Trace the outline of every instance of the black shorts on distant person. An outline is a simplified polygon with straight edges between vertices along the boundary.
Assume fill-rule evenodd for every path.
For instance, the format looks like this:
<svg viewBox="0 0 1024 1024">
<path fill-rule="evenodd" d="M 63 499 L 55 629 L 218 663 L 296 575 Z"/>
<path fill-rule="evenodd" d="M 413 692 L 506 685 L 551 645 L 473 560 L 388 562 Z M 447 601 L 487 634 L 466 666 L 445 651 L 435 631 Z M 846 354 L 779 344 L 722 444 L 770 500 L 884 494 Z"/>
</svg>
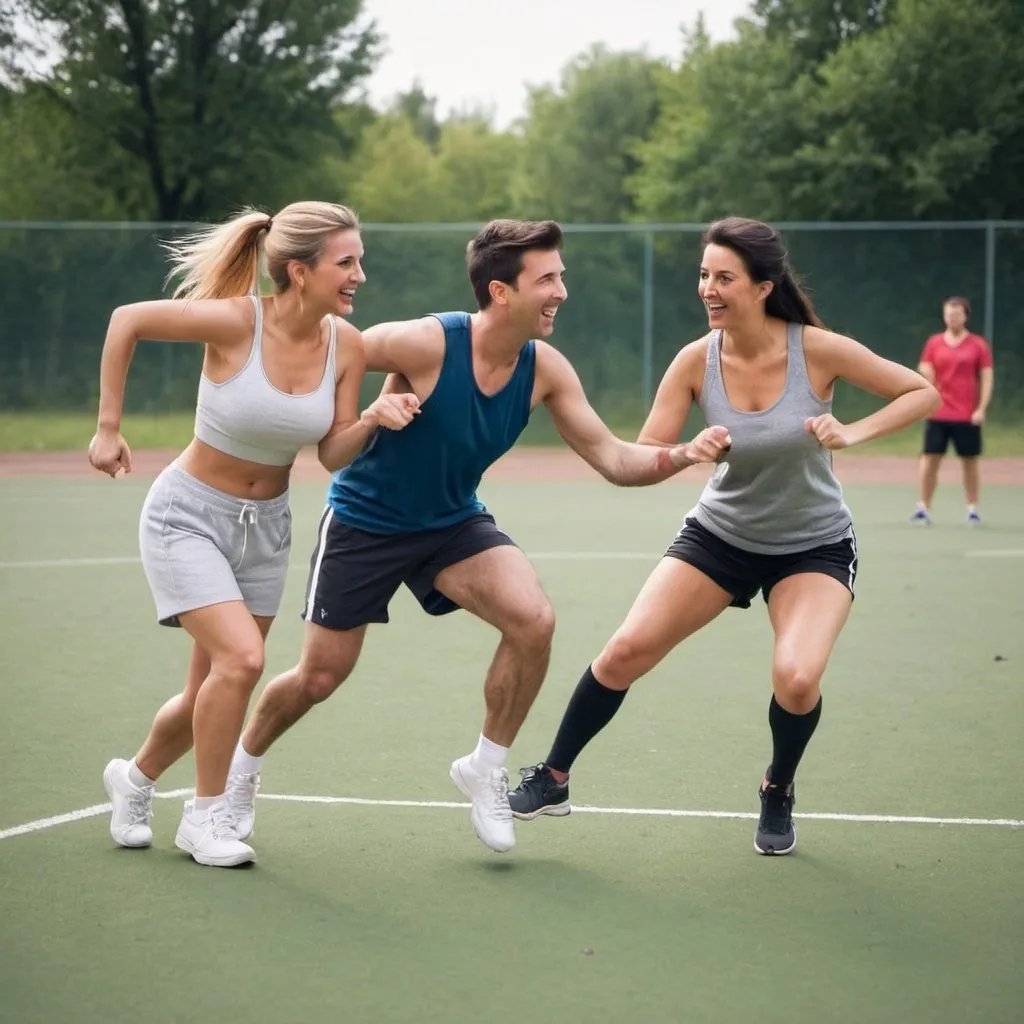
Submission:
<svg viewBox="0 0 1024 1024">
<path fill-rule="evenodd" d="M 342 522 L 328 505 L 320 521 L 317 544 L 311 557 L 303 618 L 331 630 L 347 630 L 371 623 L 388 623 L 388 605 L 402 583 L 408 586 L 426 612 L 438 616 L 457 610 L 459 606 L 434 588 L 434 580 L 443 569 L 493 547 L 515 545 L 514 540 L 496 526 L 494 518 L 486 512 L 477 513 L 451 527 L 403 534 L 380 534 L 365 532 Z"/>
<path fill-rule="evenodd" d="M 952 442 L 956 455 L 962 458 L 971 458 L 980 456 L 982 452 L 982 427 L 969 422 L 927 420 L 925 424 L 923 454 L 942 455 L 946 453 L 949 443 Z"/>
<path fill-rule="evenodd" d="M 733 596 L 731 607 L 748 608 L 759 590 L 767 603 L 772 588 L 784 578 L 803 573 L 820 573 L 839 581 L 854 597 L 858 563 L 856 539 L 851 527 L 850 535 L 836 542 L 789 554 L 771 555 L 749 552 L 728 543 L 713 534 L 693 518 L 689 516 L 665 554 L 692 565 Z"/>
</svg>

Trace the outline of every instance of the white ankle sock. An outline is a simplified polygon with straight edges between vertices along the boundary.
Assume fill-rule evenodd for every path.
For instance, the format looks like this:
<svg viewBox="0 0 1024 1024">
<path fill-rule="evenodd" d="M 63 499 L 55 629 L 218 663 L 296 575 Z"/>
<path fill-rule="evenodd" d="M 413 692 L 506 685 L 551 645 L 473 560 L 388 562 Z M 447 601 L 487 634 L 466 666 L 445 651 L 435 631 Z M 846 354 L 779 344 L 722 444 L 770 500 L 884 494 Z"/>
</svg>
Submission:
<svg viewBox="0 0 1024 1024">
<path fill-rule="evenodd" d="M 967 504 L 967 510 L 969 514 L 977 514 L 977 506 L 974 504 Z"/>
<path fill-rule="evenodd" d="M 476 770 L 481 772 L 503 767 L 507 758 L 509 748 L 501 746 L 489 740 L 481 734 L 476 748 L 471 756 L 471 764 Z"/>
<path fill-rule="evenodd" d="M 224 794 L 216 796 L 201 798 L 197 797 L 193 798 L 192 805 L 192 812 L 194 817 L 202 819 L 207 817 L 211 808 L 224 799 Z"/>
<path fill-rule="evenodd" d="M 240 740 L 234 754 L 230 770 L 233 774 L 243 774 L 247 775 L 254 774 L 260 771 L 262 761 L 263 757 L 251 755 L 245 750 Z"/>
<path fill-rule="evenodd" d="M 143 788 L 155 786 L 155 780 L 151 779 L 143 773 L 138 767 L 134 757 L 128 762 L 128 776 L 131 783 L 138 788 Z"/>
</svg>

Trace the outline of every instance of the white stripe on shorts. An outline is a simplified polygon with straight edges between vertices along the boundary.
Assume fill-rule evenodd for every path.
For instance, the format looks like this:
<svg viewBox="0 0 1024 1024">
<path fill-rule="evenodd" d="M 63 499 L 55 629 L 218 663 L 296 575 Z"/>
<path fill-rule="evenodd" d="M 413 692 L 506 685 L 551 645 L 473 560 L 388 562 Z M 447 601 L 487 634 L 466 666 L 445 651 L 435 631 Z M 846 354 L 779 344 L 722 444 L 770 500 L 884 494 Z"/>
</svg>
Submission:
<svg viewBox="0 0 1024 1024">
<path fill-rule="evenodd" d="M 855 592 L 854 586 L 858 555 L 857 548 L 856 536 L 851 527 L 850 541 L 852 553 L 852 557 L 849 566 L 849 577 L 848 588 L 853 595 Z"/>
<path fill-rule="evenodd" d="M 332 507 L 328 504 L 326 507 L 319 526 L 317 547 L 315 553 L 315 559 L 309 580 L 306 596 L 305 621 L 312 621 L 317 584 L 326 545 L 327 536 L 333 515 Z"/>
</svg>

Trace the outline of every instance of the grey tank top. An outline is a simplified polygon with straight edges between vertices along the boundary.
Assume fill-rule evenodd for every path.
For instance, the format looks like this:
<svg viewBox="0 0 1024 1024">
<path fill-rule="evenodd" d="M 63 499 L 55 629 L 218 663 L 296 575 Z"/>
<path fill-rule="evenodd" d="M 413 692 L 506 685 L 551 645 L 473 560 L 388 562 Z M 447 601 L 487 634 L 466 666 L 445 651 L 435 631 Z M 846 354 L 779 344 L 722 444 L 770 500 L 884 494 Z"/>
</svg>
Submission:
<svg viewBox="0 0 1024 1024">
<path fill-rule="evenodd" d="M 832 402 L 820 399 L 810 385 L 804 356 L 802 324 L 787 324 L 788 361 L 783 392 L 774 404 L 759 412 L 742 412 L 733 407 L 726 394 L 721 365 L 722 331 L 714 331 L 708 336 L 706 368 L 699 404 L 708 426 L 725 426 L 731 435 L 732 447 L 714 472 L 690 515 L 713 534 L 738 548 L 761 554 L 791 554 L 841 540 L 852 532 L 852 518 L 833 470 L 831 454 L 805 429 L 805 419 L 831 412 Z"/>
<path fill-rule="evenodd" d="M 262 465 L 290 466 L 303 446 L 318 444 L 329 431 L 334 421 L 336 382 L 335 356 L 336 342 L 336 322 L 331 316 L 329 342 L 323 375 L 317 389 L 303 394 L 290 394 L 277 389 L 266 375 L 262 357 L 263 323 L 262 303 L 257 295 L 251 295 L 256 314 L 254 335 L 248 359 L 242 369 L 224 383 L 214 383 L 203 374 L 200 379 L 194 433 L 199 440 L 228 455 Z"/>
</svg>

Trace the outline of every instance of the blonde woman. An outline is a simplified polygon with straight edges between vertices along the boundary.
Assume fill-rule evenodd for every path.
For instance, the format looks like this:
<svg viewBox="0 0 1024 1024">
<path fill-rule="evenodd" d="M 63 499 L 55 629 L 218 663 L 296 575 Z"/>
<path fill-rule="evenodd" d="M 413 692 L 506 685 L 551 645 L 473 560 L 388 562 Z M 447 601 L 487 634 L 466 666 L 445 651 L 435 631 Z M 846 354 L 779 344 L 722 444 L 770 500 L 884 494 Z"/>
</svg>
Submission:
<svg viewBox="0 0 1024 1024">
<path fill-rule="evenodd" d="M 320 462 L 331 472 L 351 462 L 378 426 L 400 430 L 419 407 L 414 395 L 383 395 L 360 414 L 357 405 L 365 364 L 362 337 L 343 317 L 352 313 L 356 289 L 365 281 L 358 219 L 347 207 L 321 202 L 298 202 L 271 216 L 253 210 L 169 246 L 178 286 L 172 299 L 119 306 L 111 316 L 101 360 L 98 427 L 89 447 L 90 464 L 113 477 L 131 470 L 131 452 L 120 432 L 124 388 L 135 345 L 141 339 L 199 342 L 206 346 L 192 443 L 153 483 L 142 510 L 139 535 L 142 560 L 161 625 L 181 626 L 194 640 L 186 687 L 159 709 L 147 738 L 132 760 L 113 759 L 104 770 L 104 784 L 113 806 L 110 835 L 122 847 L 146 847 L 152 843 L 151 809 L 155 780 L 195 745 L 196 797 L 186 802 L 175 843 L 203 865 L 232 866 L 255 860 L 254 850 L 237 838 L 232 806 L 225 796 L 229 768 L 251 694 L 263 672 L 265 640 L 284 590 L 290 548 L 289 473 L 300 448 L 316 443 Z M 261 298 L 256 289 L 261 262 L 274 290 Z"/>
</svg>

